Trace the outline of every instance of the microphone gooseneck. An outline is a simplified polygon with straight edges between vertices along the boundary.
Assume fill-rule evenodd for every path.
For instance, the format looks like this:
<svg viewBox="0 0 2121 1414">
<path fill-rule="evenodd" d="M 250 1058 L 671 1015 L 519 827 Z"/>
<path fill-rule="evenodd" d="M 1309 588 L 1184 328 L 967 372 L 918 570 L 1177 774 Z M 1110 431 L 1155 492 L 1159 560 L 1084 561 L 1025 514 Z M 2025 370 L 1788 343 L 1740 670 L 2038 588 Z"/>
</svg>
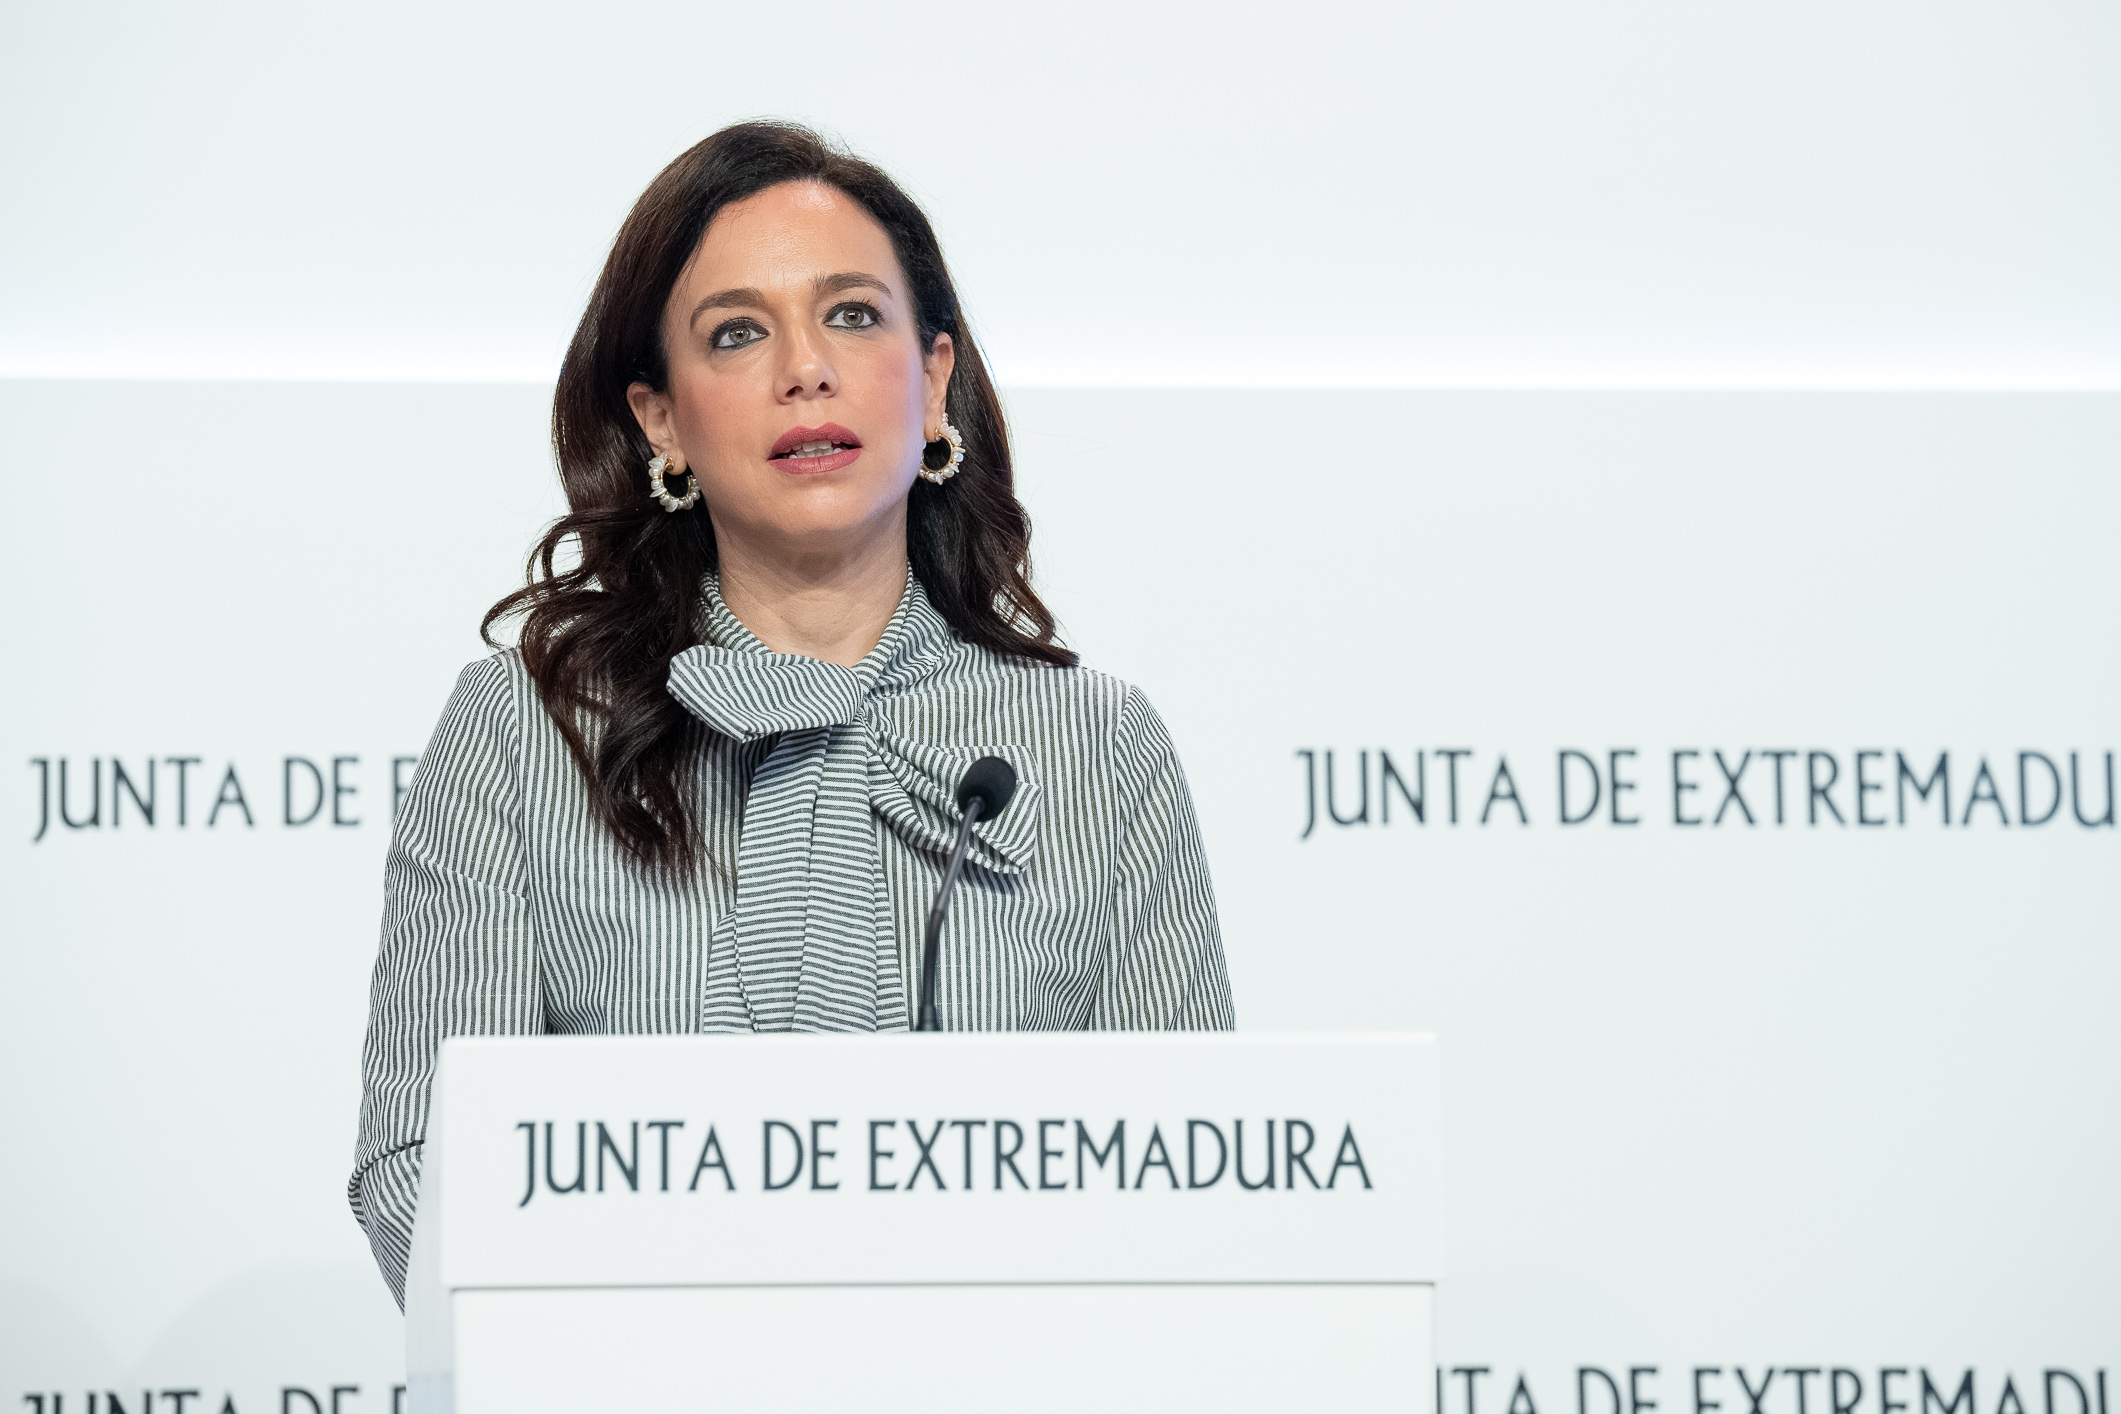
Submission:
<svg viewBox="0 0 2121 1414">
<path fill-rule="evenodd" d="M 975 822 L 999 815 L 1013 797 L 1018 778 L 1008 762 L 993 756 L 980 758 L 967 769 L 954 795 L 963 817 L 942 880 L 928 916 L 924 932 L 920 994 L 915 1031 L 938 1032 L 942 1030 L 936 997 L 940 936 L 954 889 L 961 873 Z"/>
</svg>

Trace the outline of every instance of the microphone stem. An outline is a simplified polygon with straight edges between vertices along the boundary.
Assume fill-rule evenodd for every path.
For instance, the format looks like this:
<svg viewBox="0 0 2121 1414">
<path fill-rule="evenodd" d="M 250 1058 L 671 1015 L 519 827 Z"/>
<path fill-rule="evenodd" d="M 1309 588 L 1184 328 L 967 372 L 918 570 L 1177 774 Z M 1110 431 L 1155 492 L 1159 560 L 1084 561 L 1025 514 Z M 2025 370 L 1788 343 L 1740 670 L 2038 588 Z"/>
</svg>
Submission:
<svg viewBox="0 0 2121 1414">
<path fill-rule="evenodd" d="M 924 932 L 919 1006 L 915 1031 L 942 1031 L 936 998 L 940 936 L 947 914 L 950 901 L 968 851 L 974 824 L 980 815 L 983 802 L 976 797 L 966 803 L 964 814 L 944 876 L 929 914 Z"/>
</svg>

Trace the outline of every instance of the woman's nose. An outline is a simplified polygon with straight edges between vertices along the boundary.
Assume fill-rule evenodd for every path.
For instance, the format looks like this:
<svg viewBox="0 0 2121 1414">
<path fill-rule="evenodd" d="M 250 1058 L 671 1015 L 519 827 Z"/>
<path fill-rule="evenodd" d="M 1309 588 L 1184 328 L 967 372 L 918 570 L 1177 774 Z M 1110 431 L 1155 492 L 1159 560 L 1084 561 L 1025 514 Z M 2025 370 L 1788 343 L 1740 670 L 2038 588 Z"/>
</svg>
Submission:
<svg viewBox="0 0 2121 1414">
<path fill-rule="evenodd" d="M 829 360 L 826 347 L 815 331 L 798 325 L 783 343 L 784 359 L 778 374 L 781 398 L 786 402 L 836 394 L 836 377 Z"/>
</svg>

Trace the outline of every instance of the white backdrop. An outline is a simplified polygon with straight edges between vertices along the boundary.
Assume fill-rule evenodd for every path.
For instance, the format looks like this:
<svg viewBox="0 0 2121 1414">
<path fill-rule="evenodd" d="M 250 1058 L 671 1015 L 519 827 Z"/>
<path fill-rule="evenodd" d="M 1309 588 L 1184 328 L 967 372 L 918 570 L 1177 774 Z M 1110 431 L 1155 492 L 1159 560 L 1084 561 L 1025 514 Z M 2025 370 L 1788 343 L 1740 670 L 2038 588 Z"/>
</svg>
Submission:
<svg viewBox="0 0 2121 1414">
<path fill-rule="evenodd" d="M 1090 662 L 1141 683 L 1171 722 L 1200 803 L 1245 1028 L 1433 1028 L 1445 1040 L 1452 1268 L 1441 1325 L 1447 1371 L 1449 1414 L 1610 1414 L 1602 1371 L 1634 1414 L 1748 1413 L 1738 1368 L 1770 1414 L 1920 1414 L 1924 1372 L 1949 1400 L 1971 1369 L 1974 1413 L 2102 1414 L 2117 1352 L 2121 1097 L 2114 827 L 2100 826 L 2106 754 L 2121 749 L 2112 640 L 2121 396 L 2075 395 L 1076 392 L 1013 394 L 1042 584 Z M 0 863 L 10 936 L 0 962 L 6 1164 L 0 1167 L 0 1396 L 118 1391 L 125 1408 L 279 1410 L 390 1408 L 397 1321 L 343 1202 L 394 757 L 417 754 L 489 603 L 554 503 L 535 388 L 21 383 L 0 384 L 0 460 L 14 494 L 0 743 L 17 763 Z M 1582 825 L 1561 825 L 1556 762 L 1573 748 L 1636 786 Z M 1951 824 L 1916 797 L 1899 823 L 1895 751 L 1924 774 L 1949 751 Z M 1340 818 L 1314 824 L 1305 782 L 1332 751 Z M 1423 824 L 1379 777 L 1378 753 L 1427 786 Z M 109 772 L 156 760 L 154 824 Z M 302 825 L 315 797 L 294 756 L 350 790 Z M 1737 768 L 1751 826 L 1725 801 L 1715 751 Z M 1767 751 L 1782 751 L 1790 789 L 1778 828 Z M 1674 824 L 1672 752 L 1694 790 Z M 253 824 L 219 798 L 232 766 Z M 172 758 L 192 758 L 181 825 Z M 71 803 L 45 819 L 63 757 Z M 1524 813 L 1496 791 L 1504 760 Z"/>
<path fill-rule="evenodd" d="M 1068 4 L 813 0 L 799 9 L 682 0 L 376 0 L 358 6 L 243 0 L 0 6 L 0 374 L 61 376 L 550 380 L 617 221 L 656 169 L 718 125 L 762 113 L 805 118 L 839 132 L 903 177 L 930 209 L 1006 386 L 2121 386 L 2121 9 L 2100 0 L 1801 0 L 1413 3 L 1408 0 L 1081 0 Z"/>
</svg>

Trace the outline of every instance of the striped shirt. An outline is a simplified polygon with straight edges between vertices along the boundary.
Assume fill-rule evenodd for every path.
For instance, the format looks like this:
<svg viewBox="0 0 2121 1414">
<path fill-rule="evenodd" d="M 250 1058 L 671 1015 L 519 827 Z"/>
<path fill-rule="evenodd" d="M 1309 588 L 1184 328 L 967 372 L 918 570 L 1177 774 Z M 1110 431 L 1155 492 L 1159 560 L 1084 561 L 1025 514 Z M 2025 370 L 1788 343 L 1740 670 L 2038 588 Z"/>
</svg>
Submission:
<svg viewBox="0 0 2121 1414">
<path fill-rule="evenodd" d="M 710 578 L 704 589 L 702 643 L 672 660 L 669 691 L 706 725 L 694 779 L 703 861 L 692 882 L 679 884 L 637 867 L 593 816 L 582 777 L 516 652 L 499 653 L 464 670 L 410 787 L 393 836 L 363 1067 L 364 1093 L 350 1201 L 401 1304 L 432 1073 L 440 1040 L 454 1035 L 906 1030 L 923 923 L 961 818 L 952 796 L 965 767 L 985 754 L 1009 761 L 1020 782 L 1007 809 L 979 823 L 942 939 L 937 995 L 946 1030 L 1228 1029 L 1233 1014 L 1211 887 L 1188 788 L 1164 726 L 1138 690 L 1091 670 L 1027 664 L 957 640 L 913 578 L 878 646 L 854 669 L 771 651 L 736 621 Z"/>
</svg>

